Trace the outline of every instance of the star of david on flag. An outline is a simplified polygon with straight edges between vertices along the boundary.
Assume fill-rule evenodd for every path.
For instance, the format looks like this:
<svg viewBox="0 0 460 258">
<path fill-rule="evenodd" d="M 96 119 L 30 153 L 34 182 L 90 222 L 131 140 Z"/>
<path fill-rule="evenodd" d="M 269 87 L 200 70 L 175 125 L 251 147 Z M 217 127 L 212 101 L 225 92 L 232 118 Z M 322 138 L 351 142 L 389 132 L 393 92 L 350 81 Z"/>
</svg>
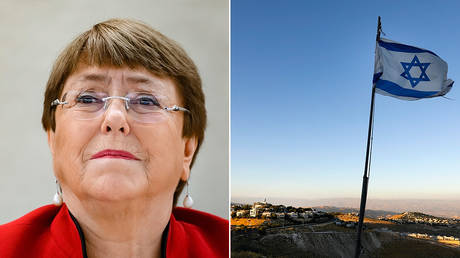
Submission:
<svg viewBox="0 0 460 258">
<path fill-rule="evenodd" d="M 376 93 L 406 100 L 414 100 L 442 96 L 449 92 L 454 82 L 447 78 L 447 63 L 431 51 L 412 46 L 406 45 L 382 38 L 377 43 L 376 47 L 374 79 L 373 82 L 375 87 Z"/>
<path fill-rule="evenodd" d="M 420 62 L 416 54 L 413 59 L 411 63 L 401 62 L 401 64 L 404 68 L 404 72 L 400 75 L 402 76 L 408 80 L 413 88 L 421 81 L 430 81 L 426 73 L 426 70 L 430 64 L 431 63 L 420 63 Z M 419 77 L 417 78 L 412 77 L 411 73 L 410 72 L 413 66 L 418 66 L 420 69 L 421 73 Z"/>
</svg>

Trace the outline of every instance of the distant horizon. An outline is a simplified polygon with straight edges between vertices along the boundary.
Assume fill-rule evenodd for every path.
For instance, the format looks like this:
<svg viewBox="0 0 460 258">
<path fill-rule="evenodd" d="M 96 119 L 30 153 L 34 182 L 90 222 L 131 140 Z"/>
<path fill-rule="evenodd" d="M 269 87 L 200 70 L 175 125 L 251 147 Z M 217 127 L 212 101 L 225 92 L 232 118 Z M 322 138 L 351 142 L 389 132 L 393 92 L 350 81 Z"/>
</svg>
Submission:
<svg viewBox="0 0 460 258">
<path fill-rule="evenodd" d="M 385 199 L 367 198 L 366 210 L 379 210 L 393 212 L 420 212 L 432 215 L 446 217 L 453 217 L 460 218 L 460 199 Z M 267 197 L 267 203 L 278 205 L 284 205 L 296 207 L 306 207 L 329 206 L 344 208 L 350 208 L 359 209 L 360 198 L 349 198 L 345 197 L 337 198 L 317 198 L 313 199 L 301 198 L 283 198 Z M 245 197 L 231 196 L 231 203 L 238 203 L 251 204 L 255 202 L 263 201 L 265 197 L 260 198 L 252 197 Z"/>
<path fill-rule="evenodd" d="M 328 197 L 308 198 L 290 197 L 268 196 L 264 197 L 254 196 L 244 196 L 232 195 L 231 199 L 235 198 L 240 199 L 246 198 L 253 199 L 261 199 L 263 202 L 263 199 L 267 198 L 268 199 L 284 199 L 303 200 L 313 200 L 334 199 L 361 199 L 358 197 Z M 433 201 L 442 200 L 455 201 L 459 201 L 459 207 L 460 205 L 460 197 L 456 197 L 454 198 L 367 198 L 367 200 L 429 200 Z"/>
</svg>

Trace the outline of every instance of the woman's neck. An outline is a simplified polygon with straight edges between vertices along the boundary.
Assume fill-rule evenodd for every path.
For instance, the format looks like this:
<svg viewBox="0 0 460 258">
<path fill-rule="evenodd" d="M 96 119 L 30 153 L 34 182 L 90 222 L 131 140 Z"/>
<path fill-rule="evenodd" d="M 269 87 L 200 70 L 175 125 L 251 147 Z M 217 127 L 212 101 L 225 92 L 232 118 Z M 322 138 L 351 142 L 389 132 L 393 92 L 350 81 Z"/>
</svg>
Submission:
<svg viewBox="0 0 460 258">
<path fill-rule="evenodd" d="M 86 250 L 89 258 L 96 257 L 161 257 L 161 244 L 163 232 L 169 221 L 172 208 L 172 200 L 152 199 L 145 200 L 141 199 L 133 200 L 126 202 L 102 202 L 93 200 L 89 201 L 81 201 L 71 196 L 67 196 L 66 204 L 71 212 L 77 220 L 85 236 Z"/>
</svg>

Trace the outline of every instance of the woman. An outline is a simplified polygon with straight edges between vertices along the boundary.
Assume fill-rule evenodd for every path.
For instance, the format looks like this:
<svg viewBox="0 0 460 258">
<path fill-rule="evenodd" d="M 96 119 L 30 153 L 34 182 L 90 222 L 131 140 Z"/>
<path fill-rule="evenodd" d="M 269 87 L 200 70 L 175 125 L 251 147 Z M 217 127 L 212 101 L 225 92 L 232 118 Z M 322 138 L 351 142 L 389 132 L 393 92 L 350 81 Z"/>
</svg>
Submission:
<svg viewBox="0 0 460 258">
<path fill-rule="evenodd" d="M 190 170 L 203 140 L 206 121 L 206 113 L 200 77 L 193 62 L 176 43 L 143 23 L 127 20 L 114 19 L 94 25 L 90 30 L 78 36 L 59 56 L 54 66 L 46 87 L 42 124 L 48 135 L 48 142 L 52 154 L 57 186 L 55 204 L 42 207 L 13 222 L 0 226 L 0 257 L 228 257 L 228 221 L 209 214 L 189 209 L 175 207 L 179 196 L 190 175 Z M 191 206 L 192 200 L 188 194 L 184 201 L 184 206 Z"/>
</svg>

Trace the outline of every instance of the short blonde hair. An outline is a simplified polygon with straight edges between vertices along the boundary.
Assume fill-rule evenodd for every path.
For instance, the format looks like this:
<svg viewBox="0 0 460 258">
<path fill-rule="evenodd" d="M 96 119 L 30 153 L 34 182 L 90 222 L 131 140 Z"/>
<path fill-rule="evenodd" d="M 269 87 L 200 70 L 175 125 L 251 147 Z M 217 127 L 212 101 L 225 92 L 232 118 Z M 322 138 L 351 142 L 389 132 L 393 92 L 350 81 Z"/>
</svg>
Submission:
<svg viewBox="0 0 460 258">
<path fill-rule="evenodd" d="M 131 68 L 143 67 L 157 76 L 170 78 L 175 82 L 184 105 L 191 112 L 184 116 L 182 137 L 197 137 L 198 143 L 191 165 L 193 165 L 204 138 L 204 134 L 207 119 L 205 105 L 205 99 L 199 74 L 196 65 L 181 47 L 175 42 L 142 22 L 124 19 L 111 19 L 95 25 L 89 30 L 76 37 L 62 52 L 58 57 L 52 69 L 46 88 L 43 105 L 42 124 L 45 131 L 56 129 L 55 108 L 51 107 L 50 103 L 61 95 L 67 78 L 75 71 L 80 63 L 98 66 L 108 65 L 118 67 L 127 66 Z M 180 179 L 174 195 L 173 207 L 177 204 L 177 199 L 186 183 Z"/>
</svg>

